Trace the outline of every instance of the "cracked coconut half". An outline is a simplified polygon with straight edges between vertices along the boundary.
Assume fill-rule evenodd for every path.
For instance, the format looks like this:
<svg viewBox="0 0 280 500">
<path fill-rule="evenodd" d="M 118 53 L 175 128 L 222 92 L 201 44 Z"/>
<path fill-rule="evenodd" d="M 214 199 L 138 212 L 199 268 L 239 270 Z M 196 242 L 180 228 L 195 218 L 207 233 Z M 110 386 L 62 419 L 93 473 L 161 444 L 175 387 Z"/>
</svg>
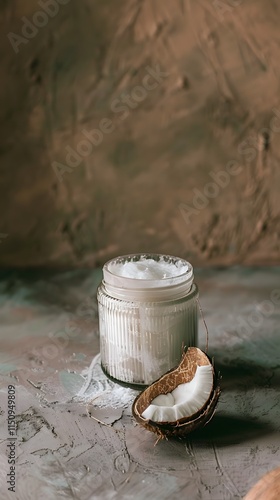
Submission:
<svg viewBox="0 0 280 500">
<path fill-rule="evenodd" d="M 180 365 L 176 368 L 168 372 L 138 395 L 133 404 L 132 410 L 133 414 L 137 421 L 147 429 L 155 433 L 160 437 L 183 436 L 208 423 L 213 416 L 218 400 L 220 393 L 219 380 L 215 373 L 214 367 L 206 354 L 198 348 L 190 347 L 183 356 Z"/>
</svg>

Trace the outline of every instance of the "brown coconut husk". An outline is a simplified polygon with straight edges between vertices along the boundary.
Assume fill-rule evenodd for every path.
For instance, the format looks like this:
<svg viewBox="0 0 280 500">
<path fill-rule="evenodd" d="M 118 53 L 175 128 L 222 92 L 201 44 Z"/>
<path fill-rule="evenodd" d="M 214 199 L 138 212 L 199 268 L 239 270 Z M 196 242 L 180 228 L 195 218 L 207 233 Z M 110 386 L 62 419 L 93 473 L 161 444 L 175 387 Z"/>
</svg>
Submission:
<svg viewBox="0 0 280 500">
<path fill-rule="evenodd" d="M 273 470 L 263 476 L 252 488 L 247 494 L 243 500 L 279 500 L 280 496 L 280 467 Z"/>
<path fill-rule="evenodd" d="M 149 430 L 157 434 L 159 438 L 166 438 L 174 436 L 184 436 L 197 429 L 207 424 L 211 419 L 214 413 L 220 393 L 219 377 L 217 377 L 213 366 L 210 360 L 206 354 L 198 348 L 194 347 L 190 347 L 183 355 L 180 363 L 178 367 L 166 373 L 137 396 L 132 407 L 132 412 L 137 422 Z M 197 366 L 205 366 L 211 364 L 213 371 L 213 384 L 211 393 L 208 399 L 200 410 L 192 415 L 172 422 L 156 422 L 142 417 L 142 414 L 157 395 L 170 393 L 180 384 L 188 382 L 192 380 L 196 372 Z"/>
</svg>

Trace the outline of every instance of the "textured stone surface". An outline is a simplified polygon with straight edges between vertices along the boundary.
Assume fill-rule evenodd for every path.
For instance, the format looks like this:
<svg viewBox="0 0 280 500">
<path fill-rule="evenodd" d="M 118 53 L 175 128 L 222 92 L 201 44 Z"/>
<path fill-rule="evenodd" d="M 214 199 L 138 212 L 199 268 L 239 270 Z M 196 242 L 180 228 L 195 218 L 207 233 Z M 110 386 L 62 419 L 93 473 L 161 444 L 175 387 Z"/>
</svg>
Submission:
<svg viewBox="0 0 280 500">
<path fill-rule="evenodd" d="M 205 318 L 209 328 L 209 355 L 214 357 L 215 367 L 222 372 L 222 392 L 217 411 L 209 425 L 186 440 L 161 441 L 154 447 L 155 435 L 135 424 L 130 406 L 137 392 L 108 381 L 100 367 L 98 334 L 94 296 L 101 272 L 76 271 L 57 274 L 2 273 L 0 283 L 1 356 L 0 421 L 0 500 L 25 500 L 74 498 L 79 500 L 119 498 L 141 500 L 145 498 L 165 499 L 218 500 L 241 499 L 261 476 L 279 465 L 279 388 L 280 376 L 279 341 L 280 299 L 279 280 L 280 268 L 246 269 L 233 268 L 225 271 L 205 270 L 196 272 Z M 10 384 L 16 385 L 17 436 L 16 495 L 6 490 L 7 458 L 7 391 Z M 201 324 L 200 345 L 204 349 L 205 333 Z"/>
<path fill-rule="evenodd" d="M 157 251 L 186 256 L 195 263 L 210 264 L 279 262 L 280 231 L 278 202 L 280 182 L 279 157 L 280 110 L 279 95 L 279 5 L 273 0 L 244 1 L 144 0 L 68 0 L 53 17 L 47 16 L 46 25 L 37 29 L 32 38 L 14 39 L 12 34 L 23 36 L 25 19 L 45 24 L 37 11 L 43 11 L 36 0 L 22 2 L 2 1 L 0 6 L 1 104 L 1 188 L 0 265 L 5 266 L 65 266 L 96 265 L 117 254 L 139 251 Z M 112 130 L 73 167 L 66 164 L 67 147 L 82 148 L 83 130 L 101 129 Z M 236 159 L 234 173 L 220 179 L 226 187 L 210 186 L 212 172 L 224 171 Z M 145 80 L 148 66 L 154 68 L 158 65 L 167 75 L 153 88 L 154 79 Z M 57 176 L 53 161 L 65 165 Z M 120 103 L 128 96 L 135 96 L 123 109 Z M 196 189 L 207 194 L 198 201 Z M 143 81 L 152 89 L 143 92 Z M 112 124 L 101 122 L 106 118 L 112 120 Z"/>
</svg>

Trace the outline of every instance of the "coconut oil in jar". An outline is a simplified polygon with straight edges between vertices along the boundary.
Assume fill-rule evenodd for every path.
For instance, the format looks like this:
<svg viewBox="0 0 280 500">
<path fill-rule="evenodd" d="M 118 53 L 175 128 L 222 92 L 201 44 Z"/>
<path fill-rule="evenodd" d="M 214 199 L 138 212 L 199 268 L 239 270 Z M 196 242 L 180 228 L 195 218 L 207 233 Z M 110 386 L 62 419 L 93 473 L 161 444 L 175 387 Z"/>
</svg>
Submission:
<svg viewBox="0 0 280 500">
<path fill-rule="evenodd" d="M 182 354 L 182 346 L 197 346 L 197 328 L 198 322 L 197 305 L 198 291 L 197 287 L 193 282 L 193 269 L 190 263 L 180 258 L 166 255 L 155 254 L 135 254 L 115 258 L 106 263 L 103 268 L 103 280 L 98 289 L 98 297 L 101 360 L 104 371 L 113 378 L 129 384 L 150 384 L 171 368 L 179 364 Z"/>
</svg>

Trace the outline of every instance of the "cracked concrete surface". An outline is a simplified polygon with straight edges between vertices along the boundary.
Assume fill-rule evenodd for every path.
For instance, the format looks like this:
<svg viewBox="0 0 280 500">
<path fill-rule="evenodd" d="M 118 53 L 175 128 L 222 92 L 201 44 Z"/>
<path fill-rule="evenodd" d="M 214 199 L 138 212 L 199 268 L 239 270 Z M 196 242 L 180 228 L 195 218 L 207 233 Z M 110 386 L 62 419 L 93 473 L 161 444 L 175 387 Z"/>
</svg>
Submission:
<svg viewBox="0 0 280 500">
<path fill-rule="evenodd" d="M 196 280 L 199 286 L 202 305 L 210 334 L 210 354 L 222 376 L 222 395 L 216 414 L 210 424 L 187 439 L 162 441 L 154 448 L 155 436 L 135 424 L 131 412 L 131 404 L 138 391 L 120 386 L 107 379 L 100 367 L 99 346 L 95 301 L 96 288 L 101 276 L 100 271 L 79 271 L 54 273 L 2 272 L 0 288 L 1 351 L 0 430 L 0 500 L 77 499 L 81 500 L 122 498 L 127 499 L 179 499 L 183 497 L 207 500 L 224 500 L 241 499 L 253 484 L 265 473 L 278 465 L 279 449 L 279 385 L 280 381 L 279 336 L 280 303 L 279 286 L 280 268 L 232 268 L 227 270 L 196 270 Z M 16 495 L 9 493 L 6 486 L 7 462 L 7 390 L 9 384 L 16 385 L 17 442 Z M 200 324 L 200 346 L 205 346 L 205 334 Z M 279 302 L 272 305 L 271 298 Z"/>
</svg>

